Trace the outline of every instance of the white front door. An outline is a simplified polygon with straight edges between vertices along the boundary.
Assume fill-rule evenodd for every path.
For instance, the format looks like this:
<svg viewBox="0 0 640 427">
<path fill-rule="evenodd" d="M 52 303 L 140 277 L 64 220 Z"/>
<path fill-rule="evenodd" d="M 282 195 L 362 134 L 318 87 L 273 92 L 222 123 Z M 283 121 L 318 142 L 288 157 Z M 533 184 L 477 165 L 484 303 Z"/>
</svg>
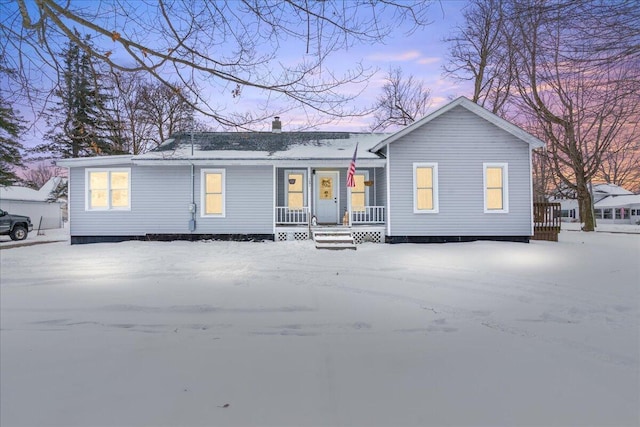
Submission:
<svg viewBox="0 0 640 427">
<path fill-rule="evenodd" d="M 336 224 L 340 222 L 339 205 L 339 172 L 335 171 L 317 171 L 315 177 L 315 215 L 319 224 Z"/>
</svg>

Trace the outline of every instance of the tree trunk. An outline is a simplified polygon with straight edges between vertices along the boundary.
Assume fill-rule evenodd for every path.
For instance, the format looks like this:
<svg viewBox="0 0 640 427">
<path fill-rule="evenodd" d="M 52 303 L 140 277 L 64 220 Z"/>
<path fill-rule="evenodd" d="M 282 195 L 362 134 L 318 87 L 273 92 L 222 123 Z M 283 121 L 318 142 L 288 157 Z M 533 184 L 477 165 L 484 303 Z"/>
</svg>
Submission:
<svg viewBox="0 0 640 427">
<path fill-rule="evenodd" d="M 577 193 L 580 219 L 583 225 L 581 230 L 589 232 L 595 231 L 595 221 L 593 213 L 591 193 L 587 182 L 582 179 L 578 179 L 577 186 Z"/>
</svg>

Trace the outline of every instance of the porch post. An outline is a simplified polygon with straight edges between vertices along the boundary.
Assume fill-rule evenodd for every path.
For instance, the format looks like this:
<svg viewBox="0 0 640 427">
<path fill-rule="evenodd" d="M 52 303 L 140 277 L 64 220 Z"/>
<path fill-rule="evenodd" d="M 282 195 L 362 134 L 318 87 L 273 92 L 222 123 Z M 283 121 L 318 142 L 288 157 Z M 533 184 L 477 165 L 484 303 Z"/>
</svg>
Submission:
<svg viewBox="0 0 640 427">
<path fill-rule="evenodd" d="M 351 212 L 352 206 L 351 207 L 352 200 L 350 199 L 352 199 L 351 195 L 352 189 L 351 187 L 347 187 L 347 204 L 348 222 L 348 226 L 351 227 L 352 225 L 352 217 Z"/>
<path fill-rule="evenodd" d="M 311 219 L 313 215 L 311 211 L 311 207 L 312 189 L 314 177 L 312 175 L 312 168 L 308 166 L 307 169 L 307 206 L 309 211 L 307 221 L 308 219 L 308 224 L 311 225 Z"/>
</svg>

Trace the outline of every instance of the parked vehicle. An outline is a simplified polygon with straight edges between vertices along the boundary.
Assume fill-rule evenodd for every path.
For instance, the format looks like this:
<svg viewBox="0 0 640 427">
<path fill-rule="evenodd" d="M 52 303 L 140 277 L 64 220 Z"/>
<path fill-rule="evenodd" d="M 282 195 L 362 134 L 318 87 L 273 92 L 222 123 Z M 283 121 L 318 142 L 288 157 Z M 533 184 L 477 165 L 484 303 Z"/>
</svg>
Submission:
<svg viewBox="0 0 640 427">
<path fill-rule="evenodd" d="M 11 214 L 3 210 L 0 210 L 0 235 L 9 235 L 12 240 L 23 240 L 27 238 L 28 233 L 33 230 L 33 225 L 30 218 L 26 216 Z"/>
</svg>

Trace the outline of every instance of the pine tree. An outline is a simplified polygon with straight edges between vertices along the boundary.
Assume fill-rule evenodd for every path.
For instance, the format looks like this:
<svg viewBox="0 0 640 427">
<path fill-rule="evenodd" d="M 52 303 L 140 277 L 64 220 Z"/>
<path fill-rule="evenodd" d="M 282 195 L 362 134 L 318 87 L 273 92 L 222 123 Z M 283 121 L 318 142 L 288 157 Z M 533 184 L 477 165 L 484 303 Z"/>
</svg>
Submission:
<svg viewBox="0 0 640 427">
<path fill-rule="evenodd" d="M 39 145 L 36 149 L 41 152 L 50 152 L 55 157 L 67 158 L 86 157 L 101 155 L 118 154 L 122 153 L 122 142 L 118 140 L 117 135 L 113 130 L 119 127 L 110 116 L 110 112 L 106 108 L 107 96 L 101 86 L 101 77 L 94 67 L 89 54 L 74 42 L 69 42 L 63 54 L 65 68 L 63 86 L 54 93 L 59 100 L 56 106 L 51 111 L 51 119 L 50 124 L 52 128 L 44 138 L 49 142 Z M 90 39 L 87 35 L 83 40 L 86 45 L 90 45 Z"/>
<path fill-rule="evenodd" d="M 14 168 L 23 166 L 23 162 L 22 151 L 24 148 L 18 139 L 24 130 L 23 121 L 16 113 L 6 100 L 0 94 L 0 186 L 10 186 L 21 180 L 15 173 Z M 0 73 L 5 74 L 11 74 L 13 71 L 4 66 L 4 58 L 0 57 Z"/>
<path fill-rule="evenodd" d="M 22 159 L 22 151 L 24 148 L 19 141 L 19 136 L 23 130 L 22 122 L 11 107 L 6 106 L 4 99 L 0 98 L 0 186 L 9 186 L 21 181 L 12 168 L 23 166 Z"/>
</svg>

